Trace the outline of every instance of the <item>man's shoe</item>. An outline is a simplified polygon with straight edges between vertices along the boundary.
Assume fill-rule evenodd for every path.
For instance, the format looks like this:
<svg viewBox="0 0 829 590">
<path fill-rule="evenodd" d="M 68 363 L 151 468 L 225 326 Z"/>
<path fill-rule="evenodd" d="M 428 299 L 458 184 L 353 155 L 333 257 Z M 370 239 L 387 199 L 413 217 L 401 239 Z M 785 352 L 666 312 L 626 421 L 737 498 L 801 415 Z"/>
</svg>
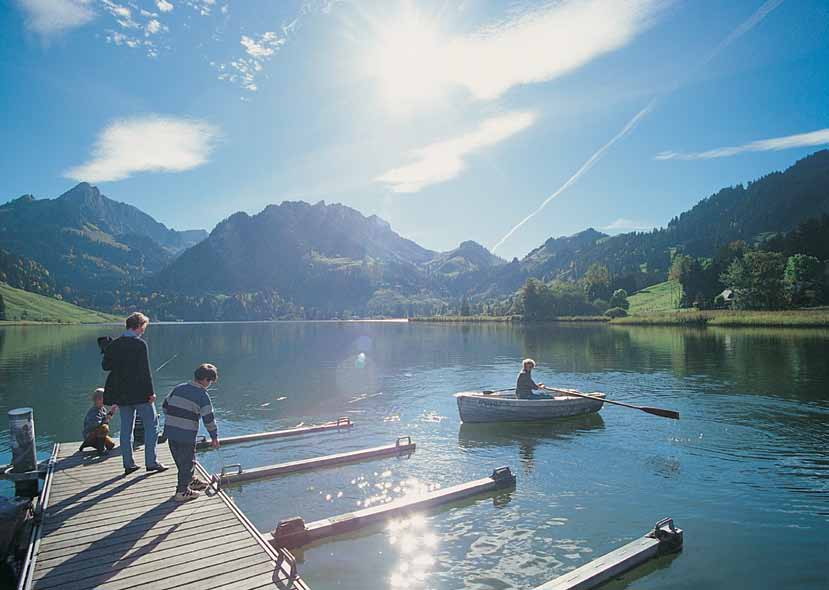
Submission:
<svg viewBox="0 0 829 590">
<path fill-rule="evenodd" d="M 157 464 L 151 466 L 147 466 L 146 469 L 149 472 L 162 472 L 167 470 L 168 468 L 167 466 L 161 463 L 157 463 Z"/>
<path fill-rule="evenodd" d="M 196 491 L 202 491 L 207 489 L 208 485 L 207 483 L 197 478 L 195 478 L 190 482 L 189 487 L 190 489 Z"/>
<path fill-rule="evenodd" d="M 200 493 L 192 490 L 188 489 L 183 492 L 179 492 L 174 495 L 173 500 L 177 502 L 186 502 L 197 499 L 200 495 Z"/>
<path fill-rule="evenodd" d="M 130 475 L 130 474 L 135 472 L 136 471 L 140 468 L 136 465 L 133 466 L 125 468 L 124 473 L 125 476 Z"/>
</svg>

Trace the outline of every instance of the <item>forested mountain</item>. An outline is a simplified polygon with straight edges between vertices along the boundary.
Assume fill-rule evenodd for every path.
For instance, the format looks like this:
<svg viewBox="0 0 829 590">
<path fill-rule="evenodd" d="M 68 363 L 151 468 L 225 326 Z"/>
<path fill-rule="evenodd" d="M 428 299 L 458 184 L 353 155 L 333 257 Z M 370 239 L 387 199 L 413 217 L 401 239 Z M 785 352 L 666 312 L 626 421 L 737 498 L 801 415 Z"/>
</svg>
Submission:
<svg viewBox="0 0 829 590">
<path fill-rule="evenodd" d="M 784 172 L 775 172 L 746 185 L 726 188 L 701 201 L 690 210 L 671 220 L 666 227 L 647 232 L 631 232 L 610 237 L 590 229 L 566 238 L 551 239 L 521 260 L 521 269 L 526 275 L 546 280 L 580 278 L 593 263 L 605 264 L 613 276 L 629 276 L 636 289 L 663 280 L 670 266 L 673 254 L 678 251 L 696 257 L 711 257 L 730 242 L 741 240 L 751 245 L 776 233 L 789 232 L 806 220 L 817 218 L 829 211 L 829 150 L 822 150 L 799 161 Z M 507 284 L 505 290 L 511 290 L 514 284 Z"/>
<path fill-rule="evenodd" d="M 36 261 L 11 253 L 0 248 L 0 282 L 6 283 L 12 287 L 39 294 L 49 296 L 57 294 L 56 285 L 48 270 Z"/>
<path fill-rule="evenodd" d="M 394 232 L 386 221 L 339 204 L 288 202 L 269 206 L 254 216 L 239 212 L 220 223 L 203 242 L 204 232 L 174 232 L 135 208 L 106 198 L 85 182 L 55 200 L 37 200 L 27 195 L 0 207 L 0 247 L 7 249 L 5 268 L 24 269 L 36 284 L 68 295 L 69 300 L 120 312 L 139 306 L 163 319 L 251 319 L 417 314 L 458 312 L 462 300 L 503 309 L 529 278 L 572 282 L 581 279 L 591 267 L 605 267 L 615 285 L 631 292 L 664 280 L 677 252 L 694 257 L 712 257 L 736 240 L 782 250 L 807 242 L 811 251 L 821 253 L 824 221 L 801 225 L 829 212 L 829 151 L 823 150 L 801 160 L 784 172 L 775 172 L 744 186 L 728 187 L 707 198 L 660 229 L 609 236 L 591 228 L 568 237 L 551 238 L 520 260 L 504 261 L 473 241 L 462 242 L 456 249 L 441 253 L 428 250 Z M 197 240 L 195 244 L 175 258 L 176 251 Z"/>
<path fill-rule="evenodd" d="M 236 213 L 218 225 L 206 240 L 188 250 L 159 274 L 151 285 L 163 291 L 194 295 L 206 291 L 226 293 L 241 292 L 277 291 L 286 298 L 304 306 L 329 310 L 353 309 L 362 310 L 376 290 L 388 288 L 402 294 L 414 294 L 431 287 L 423 266 L 433 259 L 437 253 L 423 248 L 392 231 L 388 223 L 375 216 L 365 217 L 355 210 L 340 204 L 284 202 L 280 205 L 271 205 L 255 216 Z"/>
<path fill-rule="evenodd" d="M 116 289 L 125 282 L 139 280 L 148 274 L 159 271 L 180 252 L 207 236 L 204 230 L 181 232 L 169 229 L 135 207 L 109 199 L 88 183 L 81 183 L 56 199 L 36 199 L 30 195 L 25 195 L 0 206 L 0 246 L 12 253 L 32 260 L 48 269 L 54 281 L 61 285 L 70 300 L 91 304 L 98 301 L 96 294 Z"/>
</svg>

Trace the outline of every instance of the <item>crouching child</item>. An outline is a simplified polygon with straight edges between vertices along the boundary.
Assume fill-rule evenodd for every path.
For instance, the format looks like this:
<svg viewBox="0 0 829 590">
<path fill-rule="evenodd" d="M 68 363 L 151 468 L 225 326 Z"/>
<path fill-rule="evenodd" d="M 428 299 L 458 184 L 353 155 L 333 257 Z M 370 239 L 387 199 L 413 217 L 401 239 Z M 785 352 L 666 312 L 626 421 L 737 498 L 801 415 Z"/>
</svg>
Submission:
<svg viewBox="0 0 829 590">
<path fill-rule="evenodd" d="M 208 387 L 218 379 L 218 370 L 213 364 L 202 364 L 195 370 L 193 382 L 180 384 L 173 389 L 163 402 L 162 406 L 165 416 L 164 435 L 167 439 L 171 453 L 178 470 L 177 486 L 174 500 L 184 502 L 195 499 L 200 495 L 199 491 L 207 487 L 206 483 L 194 477 L 196 441 L 200 418 L 211 438 L 211 447 L 219 448 L 218 434 L 211 400 L 207 392 Z"/>
<path fill-rule="evenodd" d="M 113 404 L 108 411 L 103 402 L 104 392 L 104 388 L 97 388 L 92 395 L 93 406 L 88 411 L 84 419 L 83 434 L 83 441 L 79 450 L 82 451 L 88 447 L 94 447 L 99 454 L 103 454 L 114 448 L 115 444 L 113 440 L 109 435 L 109 424 L 110 420 L 117 409 L 117 405 Z"/>
</svg>

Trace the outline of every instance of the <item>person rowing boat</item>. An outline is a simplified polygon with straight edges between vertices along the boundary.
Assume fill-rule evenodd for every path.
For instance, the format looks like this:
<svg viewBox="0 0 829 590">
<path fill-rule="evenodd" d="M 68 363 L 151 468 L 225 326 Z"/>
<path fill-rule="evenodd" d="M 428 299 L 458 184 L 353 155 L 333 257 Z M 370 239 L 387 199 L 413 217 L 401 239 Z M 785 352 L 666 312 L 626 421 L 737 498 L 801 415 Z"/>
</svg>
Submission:
<svg viewBox="0 0 829 590">
<path fill-rule="evenodd" d="M 533 380 L 531 374 L 533 369 L 536 365 L 535 361 L 531 358 L 523 359 L 523 369 L 518 375 L 515 391 L 516 398 L 523 399 L 549 399 L 551 396 L 544 394 L 536 394 L 532 392 L 535 390 L 539 390 L 544 388 L 544 383 L 536 384 Z"/>
</svg>

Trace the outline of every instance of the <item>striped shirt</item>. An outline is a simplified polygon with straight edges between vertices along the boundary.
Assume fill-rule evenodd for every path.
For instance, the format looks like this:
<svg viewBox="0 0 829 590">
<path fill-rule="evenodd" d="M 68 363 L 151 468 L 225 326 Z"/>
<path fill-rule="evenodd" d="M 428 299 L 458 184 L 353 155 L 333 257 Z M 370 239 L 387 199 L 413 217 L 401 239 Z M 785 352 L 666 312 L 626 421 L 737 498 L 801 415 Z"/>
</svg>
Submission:
<svg viewBox="0 0 829 590">
<path fill-rule="evenodd" d="M 211 438 L 215 440 L 218 436 L 212 404 L 206 390 L 197 384 L 189 383 L 182 383 L 174 388 L 164 401 L 162 405 L 165 413 L 165 420 L 164 433 L 169 440 L 180 442 L 195 442 L 199 427 L 199 419 L 201 418 Z"/>
</svg>

